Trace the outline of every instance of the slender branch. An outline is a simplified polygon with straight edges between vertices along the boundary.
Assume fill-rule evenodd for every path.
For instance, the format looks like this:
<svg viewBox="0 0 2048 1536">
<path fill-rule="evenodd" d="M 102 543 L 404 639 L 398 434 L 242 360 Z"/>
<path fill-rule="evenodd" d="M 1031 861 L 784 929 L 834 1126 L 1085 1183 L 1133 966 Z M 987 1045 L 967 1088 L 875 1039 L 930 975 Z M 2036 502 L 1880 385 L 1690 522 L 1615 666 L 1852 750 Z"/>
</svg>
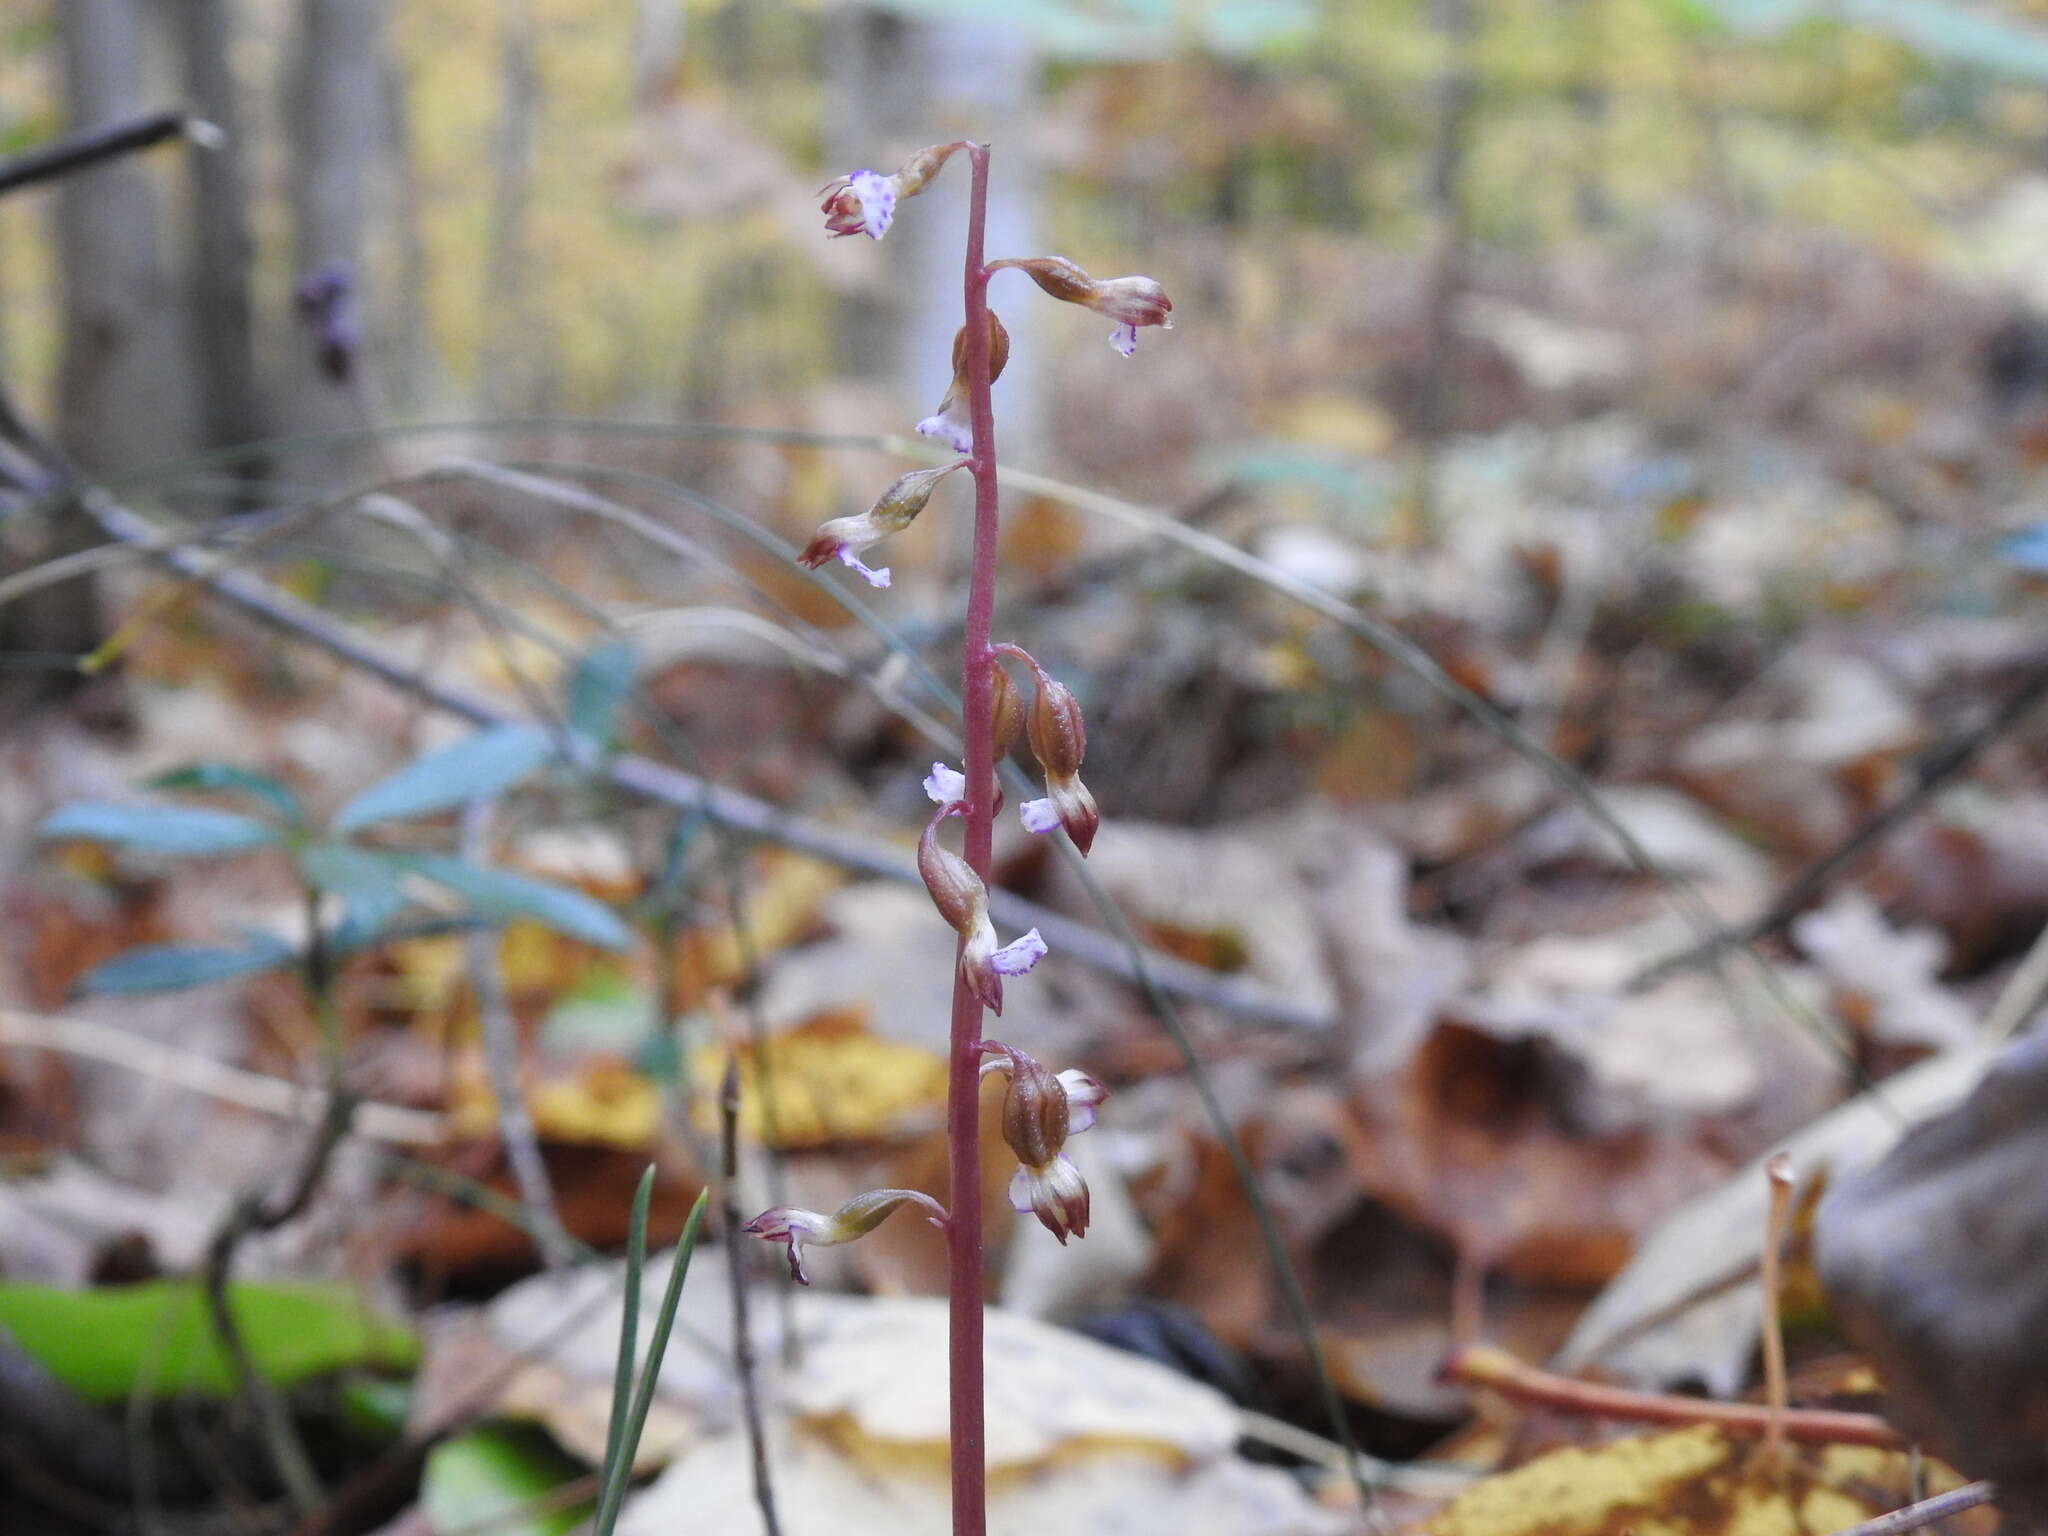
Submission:
<svg viewBox="0 0 2048 1536">
<path fill-rule="evenodd" d="M 979 1048 L 984 1008 L 956 965 L 951 1025 L 947 1123 L 949 1175 L 948 1211 L 949 1379 L 953 1536 L 985 1536 L 986 1462 L 984 1415 L 984 1272 L 979 1124 Z M 962 657 L 966 861 L 987 886 L 992 865 L 992 815 L 995 785 L 990 689 L 999 520 L 984 242 L 988 167 L 988 146 L 969 143 L 971 183 L 964 275 L 965 368 L 972 434 L 969 470 L 975 485 L 973 553 Z"/>
<path fill-rule="evenodd" d="M 695 811 L 734 831 L 784 846 L 862 874 L 910 885 L 919 883 L 914 860 L 895 848 L 791 815 L 762 801 L 646 758 L 622 753 L 603 769 L 616 786 L 651 800 Z M 427 676 L 344 625 L 244 571 L 213 571 L 196 551 L 170 550 L 160 555 L 164 564 L 186 576 L 204 574 L 212 592 L 253 618 L 310 643 L 429 704 L 479 725 L 505 724 L 518 718 L 502 707 Z M 1240 978 L 1224 977 L 1168 955 L 1147 954 L 1144 966 L 1161 988 L 1230 1013 L 1312 1030 L 1328 1028 L 1328 1015 Z M 1136 968 L 1121 942 L 1093 927 L 999 889 L 990 890 L 991 912 L 1010 926 L 1038 927 L 1063 955 L 1129 980 L 1136 980 Z M 80 501 L 110 536 L 124 543 L 147 544 L 157 536 L 152 524 L 99 489 L 82 491 Z"/>
<path fill-rule="evenodd" d="M 348 1134 L 355 1101 L 344 1091 L 332 1090 L 323 1116 L 282 1201 L 267 1206 L 258 1195 L 247 1191 L 237 1199 L 208 1244 L 200 1280 L 215 1332 L 230 1363 L 240 1391 L 255 1410 L 268 1452 L 290 1497 L 302 1516 L 313 1514 L 325 1499 L 308 1453 L 287 1408 L 269 1382 L 256 1369 L 230 1302 L 229 1289 L 236 1252 L 247 1237 L 276 1230 L 302 1213 L 323 1181 L 333 1154 Z"/>
<path fill-rule="evenodd" d="M 221 130 L 202 118 L 182 110 L 169 110 L 69 133 L 0 162 L 0 196 L 33 184 L 82 171 L 103 161 L 154 146 L 168 139 L 182 138 L 202 148 L 214 148 L 221 140 Z"/>
<path fill-rule="evenodd" d="M 1774 1418 L 1769 1406 L 1643 1393 L 1579 1381 L 1525 1365 L 1498 1348 L 1476 1344 L 1454 1352 L 1442 1369 L 1445 1379 L 1487 1388 L 1513 1400 L 1562 1412 L 1597 1417 L 1669 1424 L 1710 1424 L 1744 1436 L 1765 1436 Z M 1851 1444 L 1903 1450 L 1908 1442 L 1886 1421 L 1874 1415 L 1836 1410 L 1787 1410 L 1776 1418 L 1787 1441 L 1810 1444 Z"/>
<path fill-rule="evenodd" d="M 1766 1433 L 1766 1450 L 1776 1465 L 1783 1467 L 1783 1421 L 1787 1408 L 1787 1376 L 1781 1309 L 1781 1249 L 1785 1238 L 1794 1184 L 1789 1156 L 1780 1151 L 1765 1164 L 1770 1192 L 1765 1236 L 1760 1258 L 1763 1315 L 1762 1334 L 1766 1382 L 1766 1404 L 1770 1417 Z"/>
<path fill-rule="evenodd" d="M 1996 1500 L 1999 1491 L 1992 1482 L 1979 1480 L 1836 1532 L 1833 1536 L 1899 1536 Z"/>
<path fill-rule="evenodd" d="M 1729 950 L 1749 946 L 1780 933 L 1840 877 L 1915 816 L 1952 780 L 1968 768 L 1988 747 L 2022 723 L 2048 696 L 2048 664 L 2039 664 L 1986 721 L 1948 741 L 1920 761 L 1911 787 L 1854 831 L 1848 838 L 1797 874 L 1762 913 L 1743 924 L 1714 933 L 1688 949 L 1652 963 L 1629 981 L 1629 990 L 1643 990 L 1682 970 L 1713 961 Z"/>
<path fill-rule="evenodd" d="M 496 1106 L 499 1132 L 520 1198 L 529 1215 L 529 1230 L 546 1268 L 559 1269 L 573 1260 L 575 1245 L 563 1225 L 520 1078 L 517 1028 L 506 993 L 500 955 L 502 933 L 489 927 L 474 930 L 464 936 L 465 968 L 477 1008 L 479 1032 L 488 1077 Z M 462 856 L 472 862 L 484 862 L 491 812 L 489 801 L 473 802 L 463 817 L 461 836 Z"/>
<path fill-rule="evenodd" d="M 764 1536 L 781 1536 L 770 1472 L 748 1309 L 747 1266 L 739 1237 L 742 1227 L 737 1188 L 738 1164 L 737 1146 L 740 1091 L 737 1058 L 729 1050 L 719 1098 L 721 1132 L 721 1175 L 719 1185 L 722 1242 L 727 1258 L 733 1328 L 733 1355 L 751 1453 L 754 1495 L 763 1520 Z"/>
<path fill-rule="evenodd" d="M 87 1019 L 51 1017 L 0 1009 L 0 1045 L 50 1050 L 126 1069 L 219 1101 L 278 1118 L 313 1123 L 325 1118 L 329 1097 L 323 1090 L 229 1066 L 209 1057 Z M 397 1145 L 432 1146 L 447 1139 L 441 1115 L 403 1106 L 366 1101 L 358 1103 L 353 1132 L 368 1139 Z"/>
</svg>

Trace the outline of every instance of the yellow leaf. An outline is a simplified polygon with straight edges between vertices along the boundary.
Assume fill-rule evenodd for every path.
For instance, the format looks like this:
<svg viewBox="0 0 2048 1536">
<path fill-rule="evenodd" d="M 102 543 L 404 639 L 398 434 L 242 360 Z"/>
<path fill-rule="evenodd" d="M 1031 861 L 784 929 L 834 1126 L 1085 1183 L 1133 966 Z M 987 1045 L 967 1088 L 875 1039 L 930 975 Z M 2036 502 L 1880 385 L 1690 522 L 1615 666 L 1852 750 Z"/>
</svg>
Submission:
<svg viewBox="0 0 2048 1536">
<path fill-rule="evenodd" d="M 750 1047 L 740 1050 L 741 1130 L 749 1138 L 783 1148 L 799 1148 L 899 1135 L 919 1123 L 934 1124 L 945 1103 L 945 1062 L 929 1051 L 879 1038 L 867 1030 L 864 1009 L 845 1014 L 822 1015 L 793 1030 L 771 1037 L 759 1057 Z M 716 1082 L 724 1067 L 725 1047 L 713 1044 L 697 1050 L 692 1070 L 699 1082 Z M 697 1113 L 707 1133 L 716 1130 L 715 1105 L 701 1103 Z"/>
<path fill-rule="evenodd" d="M 1700 1426 L 1616 1441 L 1601 1447 L 1557 1450 L 1506 1473 L 1485 1479 L 1454 1499 L 1419 1528 L 1424 1536 L 1710 1536 L 1824 1536 L 1912 1501 L 1912 1482 L 1906 1453 L 1863 1447 L 1788 1447 L 1780 1468 L 1754 1439 L 1732 1440 L 1718 1427 Z M 1941 1463 L 1925 1462 L 1929 1493 L 1959 1486 L 1961 1479 Z"/>
</svg>

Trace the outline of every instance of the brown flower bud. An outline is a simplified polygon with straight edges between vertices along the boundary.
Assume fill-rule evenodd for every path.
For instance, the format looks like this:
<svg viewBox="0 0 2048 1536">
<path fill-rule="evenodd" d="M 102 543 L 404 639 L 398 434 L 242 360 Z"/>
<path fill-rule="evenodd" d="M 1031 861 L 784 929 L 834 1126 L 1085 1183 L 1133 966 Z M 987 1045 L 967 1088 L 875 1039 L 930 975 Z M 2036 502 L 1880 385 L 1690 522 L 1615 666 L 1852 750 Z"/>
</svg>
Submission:
<svg viewBox="0 0 2048 1536">
<path fill-rule="evenodd" d="M 987 1041 L 980 1048 L 994 1060 L 984 1062 L 982 1071 L 1006 1070 L 1009 1082 L 1002 1108 L 1002 1133 L 1021 1165 L 1010 1186 L 1011 1206 L 1021 1214 L 1033 1214 L 1063 1245 L 1069 1236 L 1084 1237 L 1090 1218 L 1089 1192 L 1079 1170 L 1063 1152 L 1068 1136 L 1090 1127 L 1106 1092 L 1090 1075 L 1073 1069 L 1056 1076 L 1029 1054 L 998 1042 Z"/>
<path fill-rule="evenodd" d="M 1024 722 L 1024 706 L 1019 692 L 1001 665 L 991 661 L 990 716 L 990 732 L 994 757 L 999 761 L 1014 747 Z"/>
<path fill-rule="evenodd" d="M 936 412 L 917 424 L 917 432 L 947 444 L 957 452 L 967 453 L 972 451 L 972 432 L 969 403 L 969 385 L 966 376 L 966 328 L 963 324 L 956 332 L 952 352 L 953 379 Z M 1009 334 L 993 311 L 988 311 L 990 381 L 998 379 L 1006 366 L 1010 348 Z"/>
<path fill-rule="evenodd" d="M 876 542 L 908 527 L 924 509 L 939 481 L 964 465 L 964 460 L 940 467 L 906 473 L 891 484 L 865 514 L 829 520 L 821 526 L 811 542 L 797 556 L 798 563 L 813 569 L 836 557 L 875 587 L 886 588 L 891 582 L 888 568 L 870 569 L 858 556 Z"/>
<path fill-rule="evenodd" d="M 915 1204 L 924 1209 L 933 1225 L 943 1229 L 948 1213 L 932 1197 L 911 1189 L 874 1189 L 855 1196 L 830 1215 L 798 1207 L 780 1206 L 768 1210 L 744 1225 L 745 1232 L 785 1245 L 793 1279 L 800 1284 L 810 1283 L 801 1258 L 806 1245 L 831 1246 L 853 1241 L 871 1231 L 903 1204 Z"/>
<path fill-rule="evenodd" d="M 1084 758 L 1086 743 L 1085 723 L 1079 705 L 1071 691 L 1034 664 L 1036 691 L 1028 718 L 1029 738 L 1034 754 L 1049 777 L 1068 777 L 1078 772 Z"/>
<path fill-rule="evenodd" d="M 1000 1016 L 1003 1002 L 1003 977 L 1026 974 L 1048 950 L 1036 928 L 1000 948 L 989 914 L 987 887 L 967 862 L 938 843 L 938 826 L 959 807 L 948 803 L 930 820 L 919 840 L 917 860 L 919 871 L 938 911 L 961 938 L 959 974 L 982 1004 Z"/>
<path fill-rule="evenodd" d="M 1010 258 L 989 263 L 989 271 L 1012 267 L 1025 272 L 1044 292 L 1061 301 L 1082 305 L 1118 322 L 1110 338 L 1113 347 L 1127 357 L 1135 350 L 1137 329 L 1148 325 L 1170 330 L 1172 303 L 1159 283 L 1150 277 L 1132 276 L 1097 281 L 1069 259 L 1056 257 Z"/>
</svg>

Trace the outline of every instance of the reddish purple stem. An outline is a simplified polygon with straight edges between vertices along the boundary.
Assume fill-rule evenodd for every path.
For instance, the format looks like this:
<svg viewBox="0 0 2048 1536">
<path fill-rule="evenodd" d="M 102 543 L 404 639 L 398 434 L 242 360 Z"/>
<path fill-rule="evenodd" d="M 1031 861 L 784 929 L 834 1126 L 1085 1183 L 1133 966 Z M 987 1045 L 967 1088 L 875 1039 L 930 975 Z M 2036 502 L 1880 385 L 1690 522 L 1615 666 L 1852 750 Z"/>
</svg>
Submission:
<svg viewBox="0 0 2048 1536">
<path fill-rule="evenodd" d="M 982 1197 L 979 1146 L 979 1060 L 983 1008 L 956 970 L 952 1015 L 947 1127 L 949 1147 L 949 1379 L 953 1536 L 986 1536 L 986 1485 L 984 1403 Z M 970 144 L 971 189 L 964 276 L 965 359 L 972 433 L 969 469 L 976 483 L 973 555 L 962 664 L 963 725 L 965 744 L 965 859 L 986 884 L 990 881 L 994 768 L 990 726 L 991 637 L 996 585 L 998 510 L 987 308 L 989 274 L 984 262 L 988 153 L 986 145 Z"/>
</svg>

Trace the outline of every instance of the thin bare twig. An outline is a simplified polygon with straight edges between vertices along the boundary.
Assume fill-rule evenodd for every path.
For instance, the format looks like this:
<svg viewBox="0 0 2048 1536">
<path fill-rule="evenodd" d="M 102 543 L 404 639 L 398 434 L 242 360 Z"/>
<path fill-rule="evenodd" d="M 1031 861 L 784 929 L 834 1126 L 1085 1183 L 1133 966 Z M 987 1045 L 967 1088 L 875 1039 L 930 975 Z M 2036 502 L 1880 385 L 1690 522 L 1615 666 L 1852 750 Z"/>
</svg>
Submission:
<svg viewBox="0 0 2048 1536">
<path fill-rule="evenodd" d="M 733 1325 L 733 1352 L 751 1455 L 755 1502 L 762 1515 L 765 1536 L 781 1536 L 762 1417 L 757 1368 L 749 1325 L 747 1266 L 740 1239 L 741 1219 L 737 1188 L 738 1163 L 737 1146 L 740 1093 L 737 1057 L 729 1048 L 719 1096 L 721 1135 L 721 1172 L 719 1188 L 722 1234 L 728 1267 Z"/>
<path fill-rule="evenodd" d="M 465 968 L 476 1004 L 483 1055 L 497 1111 L 497 1122 L 513 1177 L 532 1224 L 529 1230 L 546 1268 L 560 1268 L 574 1259 L 575 1245 L 562 1224 L 520 1078 L 516 1024 L 506 995 L 499 951 L 502 935 L 495 928 L 481 928 L 464 935 Z M 485 862 L 491 806 L 480 800 L 469 805 L 462 819 L 461 856 L 473 863 Z"/>
<path fill-rule="evenodd" d="M 1763 1318 L 1762 1336 L 1766 1382 L 1766 1406 L 1769 1413 L 1765 1448 L 1773 1463 L 1782 1466 L 1784 1439 L 1783 1424 L 1787 1409 L 1786 1361 L 1781 1313 L 1781 1249 L 1784 1243 L 1794 1182 L 1789 1156 L 1780 1151 L 1768 1160 L 1765 1171 L 1769 1186 L 1769 1202 L 1765 1234 L 1760 1259 Z"/>
<path fill-rule="evenodd" d="M 1919 1529 L 1954 1515 L 1996 1500 L 1999 1491 L 1992 1482 L 1979 1480 L 1836 1532 L 1833 1536 L 1896 1536 Z"/>
<path fill-rule="evenodd" d="M 1496 1347 L 1477 1345 L 1455 1351 L 1442 1370 L 1446 1379 L 1486 1388 L 1514 1400 L 1563 1412 L 1603 1418 L 1683 1425 L 1707 1424 L 1744 1436 L 1764 1436 L 1774 1419 L 1768 1406 L 1638 1392 L 1580 1381 L 1529 1367 Z M 1903 1450 L 1908 1443 L 1889 1423 L 1874 1415 L 1841 1410 L 1787 1410 L 1777 1418 L 1788 1441 L 1809 1444 L 1851 1444 Z"/>
<path fill-rule="evenodd" d="M 642 757 L 622 753 L 602 769 L 617 787 L 658 802 L 701 811 L 710 819 L 734 831 L 794 849 L 856 872 L 909 885 L 918 882 L 914 859 L 899 849 L 794 816 L 742 793 Z M 401 690 L 480 726 L 507 723 L 517 718 L 499 706 L 427 676 L 344 625 L 244 571 L 211 572 L 188 550 L 163 551 L 161 561 L 186 576 L 204 575 L 216 595 L 253 618 L 314 645 Z M 1242 978 L 1224 976 L 1170 956 L 1153 953 L 1144 960 L 1155 982 L 1164 989 L 1227 1012 L 1315 1030 L 1328 1027 L 1327 1015 Z M 991 912 L 1008 926 L 1037 928 L 1066 956 L 1129 980 L 1136 977 L 1125 945 L 1102 931 L 1000 889 L 991 891 Z M 99 489 L 81 491 L 80 501 L 108 535 L 124 543 L 150 541 L 157 533 L 150 523 Z"/>
<path fill-rule="evenodd" d="M 0 196 L 30 185 L 82 171 L 109 159 L 132 153 L 176 137 L 201 147 L 210 149 L 221 141 L 221 129 L 204 119 L 183 110 L 169 110 L 71 132 L 0 162 Z"/>
<path fill-rule="evenodd" d="M 1925 756 L 1917 766 L 1912 787 L 1853 831 L 1842 843 L 1797 874 L 1762 913 L 1745 923 L 1720 930 L 1687 949 L 1647 966 L 1627 983 L 1631 991 L 1646 989 L 1682 970 L 1714 961 L 1730 950 L 1750 946 L 1781 933 L 1832 884 L 1926 807 L 1939 791 L 1971 765 L 1991 745 L 2022 723 L 2048 696 L 2048 664 L 2039 665 L 1988 719 Z"/>
<path fill-rule="evenodd" d="M 50 1050 L 115 1066 L 227 1103 L 277 1118 L 316 1123 L 325 1117 L 330 1096 L 323 1090 L 229 1066 L 214 1059 L 90 1020 L 0 1010 L 0 1045 Z M 353 1132 L 367 1139 L 396 1145 L 431 1146 L 447 1139 L 441 1115 L 398 1105 L 364 1101 L 357 1103 Z"/>
</svg>

